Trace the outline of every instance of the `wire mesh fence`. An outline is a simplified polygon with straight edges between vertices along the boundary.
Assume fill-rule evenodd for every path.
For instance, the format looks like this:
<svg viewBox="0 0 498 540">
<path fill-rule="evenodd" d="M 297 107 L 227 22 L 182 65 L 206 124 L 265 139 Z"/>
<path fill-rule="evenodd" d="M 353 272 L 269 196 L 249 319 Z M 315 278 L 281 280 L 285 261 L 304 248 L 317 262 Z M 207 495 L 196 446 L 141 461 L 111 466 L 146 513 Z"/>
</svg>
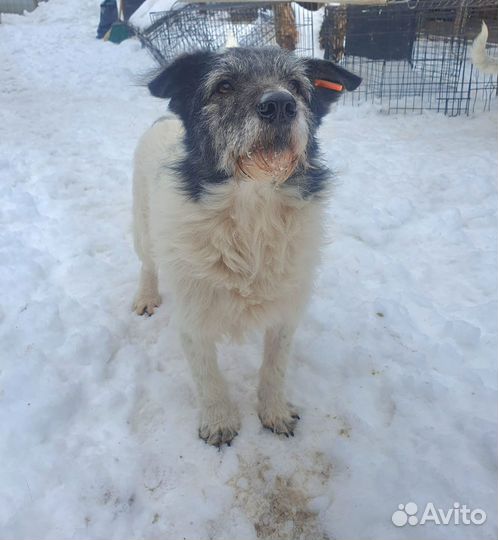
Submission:
<svg viewBox="0 0 498 540">
<path fill-rule="evenodd" d="M 267 46 L 280 46 L 304 56 L 313 56 L 313 20 L 312 13 L 290 3 L 274 2 L 276 3 L 257 3 L 187 4 L 166 12 L 151 13 L 152 25 L 144 32 L 168 62 L 180 53 L 201 48 L 215 50 L 222 48 L 230 37 L 235 38 L 240 46 L 262 47 Z"/>
<path fill-rule="evenodd" d="M 387 113 L 437 111 L 453 116 L 491 109 L 497 103 L 498 77 L 480 73 L 470 62 L 470 51 L 473 38 L 479 33 L 481 20 L 486 20 L 490 31 L 488 54 L 498 57 L 498 0 L 411 0 L 379 6 L 301 4 L 285 2 L 251 3 L 187 4 L 169 11 L 151 14 L 152 24 L 144 33 L 164 61 L 169 61 L 181 53 L 201 48 L 215 50 L 223 47 L 229 38 L 235 38 L 240 46 L 280 46 L 303 56 L 323 57 L 338 63 L 363 77 L 363 84 L 353 93 L 344 95 L 343 102 L 357 104 L 368 102 L 378 105 Z"/>
<path fill-rule="evenodd" d="M 365 101 L 378 104 L 387 112 L 421 112 L 425 110 L 435 110 L 452 116 L 490 109 L 497 99 L 497 77 L 481 73 L 471 64 L 470 53 L 473 39 L 479 32 L 482 18 L 487 21 L 493 43 L 488 44 L 488 54 L 498 57 L 498 5 L 496 1 L 471 0 L 466 2 L 437 1 L 421 1 L 415 4 L 401 3 L 382 7 L 376 6 L 335 8 L 328 5 L 325 9 L 324 22 L 320 37 L 326 58 L 337 61 L 347 68 L 360 74 L 365 80 L 356 93 L 345 96 L 345 100 L 354 103 Z M 343 29 L 340 37 L 335 29 Z"/>
</svg>

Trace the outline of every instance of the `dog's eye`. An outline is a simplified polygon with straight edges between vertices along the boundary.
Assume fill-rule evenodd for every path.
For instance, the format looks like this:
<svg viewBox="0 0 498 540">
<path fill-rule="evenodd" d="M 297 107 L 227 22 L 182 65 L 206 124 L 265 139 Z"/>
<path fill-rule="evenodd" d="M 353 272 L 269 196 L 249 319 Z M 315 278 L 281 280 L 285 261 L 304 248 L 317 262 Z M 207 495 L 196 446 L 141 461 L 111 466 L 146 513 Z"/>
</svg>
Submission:
<svg viewBox="0 0 498 540">
<path fill-rule="evenodd" d="M 218 84 L 217 88 L 217 92 L 221 94 L 225 94 L 230 93 L 234 89 L 232 84 L 228 81 L 223 81 Z"/>
<path fill-rule="evenodd" d="M 300 93 L 301 89 L 301 85 L 299 81 L 295 80 L 291 80 L 289 83 L 289 88 L 290 88 L 292 92 L 299 93 Z"/>
</svg>

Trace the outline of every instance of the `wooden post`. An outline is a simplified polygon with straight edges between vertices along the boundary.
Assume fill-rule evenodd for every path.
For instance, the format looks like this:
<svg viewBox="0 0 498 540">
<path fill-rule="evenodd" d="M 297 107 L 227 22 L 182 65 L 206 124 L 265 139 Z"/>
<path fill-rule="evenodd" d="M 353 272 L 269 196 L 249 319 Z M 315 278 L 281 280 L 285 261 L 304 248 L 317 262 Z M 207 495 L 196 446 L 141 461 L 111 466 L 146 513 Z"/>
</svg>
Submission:
<svg viewBox="0 0 498 540">
<path fill-rule="evenodd" d="M 291 3 L 276 3 L 273 7 L 275 26 L 275 31 L 277 44 L 281 47 L 289 50 L 294 51 L 297 44 L 299 35 L 297 30 L 294 12 Z"/>
</svg>

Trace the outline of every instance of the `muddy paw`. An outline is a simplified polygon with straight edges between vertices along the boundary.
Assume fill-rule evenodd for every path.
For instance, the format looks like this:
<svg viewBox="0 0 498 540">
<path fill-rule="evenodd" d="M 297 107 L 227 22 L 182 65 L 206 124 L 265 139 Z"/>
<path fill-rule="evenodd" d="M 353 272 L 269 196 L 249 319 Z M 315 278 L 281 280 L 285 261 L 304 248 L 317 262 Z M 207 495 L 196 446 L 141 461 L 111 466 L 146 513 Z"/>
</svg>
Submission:
<svg viewBox="0 0 498 540">
<path fill-rule="evenodd" d="M 229 446 L 237 434 L 240 428 L 240 422 L 238 414 L 232 405 L 221 405 L 217 406 L 213 406 L 206 410 L 202 416 L 201 424 L 199 428 L 199 437 L 207 443 L 219 448 L 226 443 Z"/>
<path fill-rule="evenodd" d="M 137 296 L 134 302 L 133 306 L 133 310 L 139 315 L 146 315 L 146 314 L 150 316 L 154 314 L 156 308 L 161 305 L 161 299 L 160 295 L 156 295 L 141 295 Z"/>
<path fill-rule="evenodd" d="M 294 436 L 294 432 L 297 422 L 300 418 L 295 408 L 290 403 L 277 403 L 279 402 L 262 405 L 261 403 L 258 409 L 258 415 L 263 426 L 268 429 L 277 434 L 285 435 L 287 437 Z"/>
</svg>

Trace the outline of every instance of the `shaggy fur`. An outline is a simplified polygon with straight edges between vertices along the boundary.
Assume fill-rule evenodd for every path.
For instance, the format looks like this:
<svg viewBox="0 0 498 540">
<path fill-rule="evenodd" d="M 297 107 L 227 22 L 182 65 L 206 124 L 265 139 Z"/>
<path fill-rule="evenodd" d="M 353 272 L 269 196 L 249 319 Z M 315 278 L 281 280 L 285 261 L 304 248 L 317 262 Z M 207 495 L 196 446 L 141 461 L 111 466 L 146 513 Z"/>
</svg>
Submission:
<svg viewBox="0 0 498 540">
<path fill-rule="evenodd" d="M 488 37 L 488 30 L 487 26 L 483 21 L 481 31 L 474 41 L 471 54 L 473 64 L 481 71 L 488 74 L 497 75 L 498 73 L 498 59 L 490 57 L 486 52 L 486 45 Z"/>
<path fill-rule="evenodd" d="M 339 82 L 351 90 L 357 87 L 361 79 L 327 62 L 298 59 L 291 54 L 275 49 L 231 49 L 221 53 L 200 52 L 182 57 L 160 72 L 149 86 L 153 95 L 170 98 L 170 107 L 180 118 L 162 118 L 148 130 L 139 143 L 135 157 L 134 186 L 134 237 L 136 251 L 143 264 L 134 309 L 140 314 L 152 314 L 159 303 L 157 272 L 160 268 L 176 297 L 182 344 L 197 386 L 201 409 L 200 436 L 210 444 L 230 443 L 240 427 L 239 417 L 217 365 L 215 344 L 224 336 L 239 339 L 250 329 L 260 328 L 266 331 L 263 363 L 260 374 L 258 413 L 263 425 L 278 433 L 292 435 L 298 416 L 284 395 L 284 375 L 294 330 L 310 293 L 322 238 L 323 193 L 328 172 L 319 161 L 315 130 L 330 104 L 337 96 L 334 92 L 314 88 L 314 77 Z M 276 166 L 270 157 L 291 154 L 297 165 L 284 183 L 270 180 L 266 174 L 252 179 L 239 175 L 238 163 L 261 151 Z M 295 114 L 269 121 L 258 112 L 269 93 L 276 92 L 295 107 Z"/>
</svg>

